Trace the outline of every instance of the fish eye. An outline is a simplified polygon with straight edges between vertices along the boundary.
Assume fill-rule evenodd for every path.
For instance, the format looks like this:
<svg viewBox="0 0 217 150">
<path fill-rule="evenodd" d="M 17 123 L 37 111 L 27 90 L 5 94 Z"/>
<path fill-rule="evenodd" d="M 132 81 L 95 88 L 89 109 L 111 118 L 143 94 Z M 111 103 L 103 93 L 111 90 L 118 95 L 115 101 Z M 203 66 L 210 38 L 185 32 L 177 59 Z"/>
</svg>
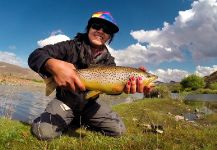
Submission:
<svg viewBox="0 0 217 150">
<path fill-rule="evenodd" d="M 152 76 L 150 75 L 149 73 L 147 76 L 148 78 Z"/>
</svg>

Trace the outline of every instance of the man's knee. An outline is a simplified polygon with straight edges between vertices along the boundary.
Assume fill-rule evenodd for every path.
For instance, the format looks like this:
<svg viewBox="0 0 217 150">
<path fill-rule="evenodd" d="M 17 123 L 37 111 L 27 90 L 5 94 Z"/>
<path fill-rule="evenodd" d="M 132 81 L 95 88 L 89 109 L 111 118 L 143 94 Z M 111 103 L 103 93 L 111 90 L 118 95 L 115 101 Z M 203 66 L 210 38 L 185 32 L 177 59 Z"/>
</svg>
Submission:
<svg viewBox="0 0 217 150">
<path fill-rule="evenodd" d="M 122 121 L 122 120 L 117 121 L 119 122 L 115 122 L 111 124 L 107 127 L 108 128 L 101 132 L 104 134 L 108 136 L 112 136 L 117 137 L 121 136 L 126 132 L 126 128 L 123 122 Z"/>
<path fill-rule="evenodd" d="M 113 112 L 111 112 L 107 117 L 106 121 L 105 119 L 102 125 L 102 128 L 100 129 L 104 130 L 102 132 L 104 135 L 117 137 L 121 136 L 126 132 L 126 128 L 123 121 L 122 120 L 117 113 Z"/>
<path fill-rule="evenodd" d="M 58 137 L 63 133 L 60 131 L 58 131 L 57 127 L 45 122 L 36 122 L 38 123 L 33 123 L 32 126 L 32 133 L 39 139 L 44 140 L 48 140 L 56 138 L 54 137 Z"/>
</svg>

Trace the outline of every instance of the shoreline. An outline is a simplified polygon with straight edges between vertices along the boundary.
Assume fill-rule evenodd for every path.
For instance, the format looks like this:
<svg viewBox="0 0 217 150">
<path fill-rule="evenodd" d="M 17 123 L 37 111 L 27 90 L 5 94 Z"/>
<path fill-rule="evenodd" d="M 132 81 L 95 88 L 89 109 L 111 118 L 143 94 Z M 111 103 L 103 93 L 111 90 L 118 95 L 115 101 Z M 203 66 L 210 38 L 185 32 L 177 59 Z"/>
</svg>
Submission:
<svg viewBox="0 0 217 150">
<path fill-rule="evenodd" d="M 0 85 L 5 85 L 20 86 L 44 86 L 44 84 L 43 80 L 38 78 L 39 79 L 33 79 L 22 77 L 24 78 L 19 77 L 4 75 L 0 75 Z"/>
</svg>

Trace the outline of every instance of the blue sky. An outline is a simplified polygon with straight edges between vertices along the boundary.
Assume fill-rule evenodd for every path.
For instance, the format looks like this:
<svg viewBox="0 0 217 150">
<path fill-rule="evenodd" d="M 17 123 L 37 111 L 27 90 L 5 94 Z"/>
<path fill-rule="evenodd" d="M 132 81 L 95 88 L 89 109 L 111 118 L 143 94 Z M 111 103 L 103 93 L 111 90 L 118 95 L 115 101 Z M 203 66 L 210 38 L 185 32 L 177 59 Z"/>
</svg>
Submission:
<svg viewBox="0 0 217 150">
<path fill-rule="evenodd" d="M 30 53 L 35 49 L 44 45 L 39 43 L 48 41 L 47 44 L 51 44 L 53 39 L 58 38 L 62 40 L 60 35 L 64 36 L 68 38 L 73 38 L 77 32 L 83 32 L 89 18 L 93 12 L 103 10 L 111 12 L 121 30 L 115 37 L 113 41 L 109 46 L 111 53 L 116 57 L 116 61 L 118 65 L 130 66 L 137 67 L 142 65 L 152 72 L 160 76 L 161 80 L 165 81 L 174 80 L 178 80 L 184 76 L 193 73 L 197 73 L 202 76 L 207 75 L 217 70 L 217 45 L 214 39 L 217 37 L 217 4 L 216 0 L 201 0 L 197 1 L 189 0 L 136 0 L 132 1 L 110 0 L 60 0 L 21 0 L 17 1 L 13 0 L 1 0 L 0 5 L 0 61 L 2 61 L 27 67 L 27 60 Z"/>
</svg>

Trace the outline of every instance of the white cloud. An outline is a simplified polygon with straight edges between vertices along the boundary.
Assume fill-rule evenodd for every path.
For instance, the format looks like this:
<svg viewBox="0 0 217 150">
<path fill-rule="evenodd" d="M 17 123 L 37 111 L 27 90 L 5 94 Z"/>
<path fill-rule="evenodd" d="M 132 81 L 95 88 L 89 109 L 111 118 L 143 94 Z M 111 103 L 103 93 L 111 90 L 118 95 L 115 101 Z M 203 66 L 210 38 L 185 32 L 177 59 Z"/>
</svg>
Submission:
<svg viewBox="0 0 217 150">
<path fill-rule="evenodd" d="M 192 8 L 188 10 L 184 11 L 180 11 L 174 22 L 171 24 L 164 22 L 164 27 L 161 29 L 152 30 L 144 31 L 146 30 L 131 31 L 132 37 L 137 40 L 141 46 L 138 46 L 130 51 L 133 56 L 129 54 L 129 56 L 123 55 L 118 56 L 118 53 L 123 54 L 123 53 L 127 54 L 128 52 L 123 51 L 129 51 L 130 46 L 124 50 L 120 50 L 120 52 L 116 52 L 119 60 L 126 59 L 136 59 L 136 55 L 132 54 L 135 52 L 143 58 L 143 62 L 152 61 L 152 63 L 159 63 L 167 61 L 182 61 L 184 58 L 183 54 L 183 50 L 188 50 L 192 55 L 194 61 L 203 60 L 216 59 L 217 55 L 217 43 L 215 39 L 217 39 L 217 0 L 201 0 L 192 2 Z M 142 43 L 144 48 L 146 51 L 141 50 Z M 131 62 L 135 65 L 135 61 L 128 61 Z M 138 63 L 142 63 L 140 58 Z M 138 53 L 138 49 L 140 49 L 140 53 Z"/>
<path fill-rule="evenodd" d="M 113 56 L 115 57 L 115 61 L 117 65 L 130 66 L 143 66 L 146 64 L 159 64 L 165 61 L 172 61 L 171 57 L 173 57 L 173 60 L 180 61 L 182 60 L 182 56 L 179 51 L 173 52 L 171 52 L 171 48 L 169 47 L 164 47 L 161 45 L 151 44 L 147 46 L 143 45 L 139 43 L 137 43 L 129 46 L 125 49 L 119 50 L 115 50 L 108 46 L 108 48 L 112 55 Z"/>
<path fill-rule="evenodd" d="M 113 56 L 115 57 L 115 61 L 117 65 L 126 66 L 130 66 L 146 62 L 149 60 L 145 60 L 144 57 L 144 56 L 148 55 L 147 50 L 147 48 L 146 47 L 141 45 L 138 42 L 137 44 L 131 45 L 125 49 L 123 50 L 115 50 L 108 46 L 108 48 L 112 55 Z"/>
<path fill-rule="evenodd" d="M 180 11 L 179 14 L 179 19 L 175 20 L 178 22 L 180 21 L 181 23 L 179 24 L 183 24 L 183 25 L 187 23 L 187 22 L 192 20 L 195 14 L 196 13 L 192 11 L 192 9 L 184 11 Z"/>
<path fill-rule="evenodd" d="M 174 69 L 169 69 L 165 70 L 161 69 L 157 69 L 157 70 L 152 72 L 152 73 L 157 75 L 158 77 L 158 81 L 167 82 L 174 81 L 179 82 L 185 77 L 189 75 L 189 73 L 188 72 L 184 70 Z"/>
<path fill-rule="evenodd" d="M 52 31 L 51 34 L 52 36 L 60 34 L 63 34 L 62 30 L 58 29 L 59 30 Z"/>
<path fill-rule="evenodd" d="M 202 77 L 209 75 L 214 72 L 217 71 L 217 65 L 213 65 L 212 67 L 198 66 L 196 68 L 195 74 L 196 74 Z"/>
<path fill-rule="evenodd" d="M 175 69 L 169 69 L 165 70 L 161 69 L 158 69 L 154 71 L 149 71 L 152 73 L 157 75 L 158 77 L 158 81 L 167 82 L 173 81 L 180 82 L 183 78 L 189 76 L 187 75 L 193 74 L 193 73 L 202 77 L 209 75 L 216 71 L 217 71 L 217 65 L 213 65 L 212 67 L 202 66 L 198 66 L 195 68 L 195 72 L 191 73 L 187 71 L 183 70 Z"/>
<path fill-rule="evenodd" d="M 16 56 L 16 54 L 10 52 L 4 51 L 0 51 L 0 61 L 16 65 L 21 66 L 23 66 L 24 65 L 22 59 Z"/>
<path fill-rule="evenodd" d="M 57 33 L 61 32 L 59 30 L 57 31 L 52 32 L 51 36 L 50 36 L 47 38 L 40 40 L 37 42 L 40 47 L 44 47 L 44 46 L 57 43 L 63 41 L 70 40 L 70 38 L 65 35 L 61 34 L 56 35 L 56 33 Z"/>
</svg>

